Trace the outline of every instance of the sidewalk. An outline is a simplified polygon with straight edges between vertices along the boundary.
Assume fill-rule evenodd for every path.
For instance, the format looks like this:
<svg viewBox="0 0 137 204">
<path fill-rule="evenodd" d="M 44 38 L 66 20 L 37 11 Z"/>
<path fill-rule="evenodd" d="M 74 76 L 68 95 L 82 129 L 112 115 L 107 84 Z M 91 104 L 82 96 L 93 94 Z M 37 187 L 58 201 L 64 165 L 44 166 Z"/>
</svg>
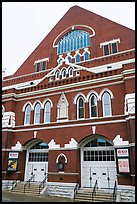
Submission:
<svg viewBox="0 0 137 204">
<path fill-rule="evenodd" d="M 29 195 L 27 194 L 13 193 L 6 190 L 2 190 L 2 202 L 74 202 L 73 199 L 58 197 L 51 196 L 45 195 L 33 196 L 35 195 L 29 194 Z"/>
</svg>

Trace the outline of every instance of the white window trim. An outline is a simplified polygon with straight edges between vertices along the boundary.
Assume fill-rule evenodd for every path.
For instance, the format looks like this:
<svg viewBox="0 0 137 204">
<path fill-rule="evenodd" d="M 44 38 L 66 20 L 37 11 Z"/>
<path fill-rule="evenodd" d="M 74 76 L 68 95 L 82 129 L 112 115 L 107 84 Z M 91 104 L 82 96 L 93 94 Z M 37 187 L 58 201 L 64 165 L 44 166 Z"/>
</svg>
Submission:
<svg viewBox="0 0 137 204">
<path fill-rule="evenodd" d="M 49 101 L 51 105 L 51 109 L 53 107 L 53 103 L 50 98 L 46 98 L 43 102 L 42 105 L 42 109 L 44 109 L 44 105 L 47 104 L 45 103 Z"/>
<path fill-rule="evenodd" d="M 117 43 L 116 44 L 117 52 L 115 53 L 118 53 L 118 42 L 113 42 L 113 43 L 112 42 L 110 46 L 111 48 L 111 54 L 116 54 L 112 52 L 112 44 Z"/>
<path fill-rule="evenodd" d="M 75 97 L 73 103 L 73 104 L 77 104 L 77 101 L 80 96 L 82 96 L 84 99 L 84 103 L 88 102 L 87 101 L 86 96 L 81 92 L 79 92 Z"/>
<path fill-rule="evenodd" d="M 69 77 L 73 77 L 74 68 L 71 66 L 68 68 Z M 70 69 L 72 69 L 72 75 L 70 75 Z"/>
<path fill-rule="evenodd" d="M 31 102 L 27 101 L 24 105 L 22 109 L 22 112 L 25 112 L 26 106 L 29 104 L 31 106 L 31 110 L 34 110 L 32 105 Z"/>
<path fill-rule="evenodd" d="M 104 46 L 105 45 L 109 45 L 110 44 L 119 42 L 120 44 L 120 38 L 116 39 L 115 39 L 108 41 L 106 41 L 102 43 L 100 43 L 100 48 Z"/>
<path fill-rule="evenodd" d="M 74 55 L 75 59 L 75 63 L 78 63 L 82 61 L 76 62 L 76 57 L 78 54 L 81 58 L 82 55 L 78 52 Z"/>
<path fill-rule="evenodd" d="M 103 108 L 102 106 L 103 112 L 103 117 L 112 117 L 112 104 L 111 97 L 110 93 L 108 93 L 110 96 L 110 115 L 105 115 L 104 104 L 103 95 L 102 96 L 102 104 Z M 105 91 L 103 94 L 104 94 L 104 93 L 108 91 Z"/>
<path fill-rule="evenodd" d="M 105 54 L 104 47 L 106 45 L 103 45 L 103 56 L 107 56 L 111 54 L 111 52 L 109 44 L 105 44 L 108 45 L 109 54 Z"/>
<path fill-rule="evenodd" d="M 43 109 L 44 107 L 44 124 L 47 124 L 51 122 L 51 105 L 50 101 L 48 99 L 44 104 Z M 46 117 L 45 110 L 46 103 L 48 103 L 49 101 L 50 105 L 50 121 L 48 122 L 45 121 Z"/>
<path fill-rule="evenodd" d="M 44 58 L 39 60 L 34 61 L 34 65 L 38 63 L 44 62 L 45 61 L 49 61 L 49 56 L 48 58 Z"/>
<path fill-rule="evenodd" d="M 98 99 L 96 95 L 93 93 L 90 95 L 89 102 L 89 107 L 90 117 L 91 119 L 98 118 L 98 102 L 97 104 Z M 91 97 L 94 96 L 96 97 L 96 102 L 97 112 L 97 116 L 93 117 L 92 115 L 91 117 Z"/>
<path fill-rule="evenodd" d="M 114 99 L 114 95 L 113 94 L 109 89 L 105 88 L 100 92 L 99 96 L 99 100 L 102 100 L 102 95 L 103 97 L 104 92 L 108 92 L 110 95 L 111 99 Z"/>
<path fill-rule="evenodd" d="M 85 101 L 82 95 L 80 96 L 79 97 L 77 100 L 77 120 L 81 120 L 85 119 Z M 81 97 L 83 99 L 84 103 L 84 117 L 83 118 L 79 118 L 79 108 L 78 104 Z"/>
<path fill-rule="evenodd" d="M 28 123 L 30 124 L 26 123 L 26 108 L 29 104 L 32 111 L 32 108 L 29 102 L 25 107 L 25 111 L 24 120 L 24 126 L 27 126 L 31 124 L 31 110 L 30 113 L 30 123 Z"/>
<path fill-rule="evenodd" d="M 55 73 L 55 79 L 58 80 L 59 80 L 59 76 L 57 79 L 57 73 L 58 71 L 60 77 L 60 70 L 57 70 Z"/>
<path fill-rule="evenodd" d="M 35 106 L 36 105 L 38 105 L 36 104 L 40 102 L 36 101 L 35 105 L 33 103 L 34 107 L 34 124 L 40 124 L 40 120 L 39 123 L 35 122 L 36 116 L 36 114 L 35 111 L 36 113 L 35 109 L 36 111 Z M 40 103 L 40 113 L 41 111 L 41 101 Z M 41 116 L 41 114 L 39 115 Z M 41 117 L 39 118 L 41 119 Z"/>
<path fill-rule="evenodd" d="M 92 90 L 87 94 L 87 102 L 89 102 L 89 100 L 92 94 L 93 94 L 97 97 L 97 101 L 99 101 L 99 95 L 96 91 Z"/>
<path fill-rule="evenodd" d="M 64 79 L 68 76 L 67 75 L 68 70 L 64 67 L 62 68 L 60 74 L 61 72 L 62 79 Z M 63 75 L 64 70 L 66 73 L 65 78 Z"/>
</svg>

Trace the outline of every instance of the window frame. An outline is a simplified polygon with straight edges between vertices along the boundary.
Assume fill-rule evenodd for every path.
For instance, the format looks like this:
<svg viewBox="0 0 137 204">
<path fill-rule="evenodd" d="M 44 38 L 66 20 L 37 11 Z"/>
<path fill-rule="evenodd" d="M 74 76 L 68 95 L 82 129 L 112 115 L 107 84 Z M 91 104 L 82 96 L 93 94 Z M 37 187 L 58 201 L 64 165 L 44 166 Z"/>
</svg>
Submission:
<svg viewBox="0 0 137 204">
<path fill-rule="evenodd" d="M 111 117 L 112 116 L 112 102 L 111 102 L 111 96 L 109 92 L 106 91 L 102 94 L 102 105 L 103 105 L 103 117 Z M 106 105 L 106 104 L 104 104 L 104 96 L 105 94 L 108 94 L 109 97 L 109 111 L 110 111 L 110 115 L 107 115 L 105 114 L 105 106 L 104 105 Z M 108 105 L 108 104 L 107 105 Z"/>
<path fill-rule="evenodd" d="M 48 100 L 44 105 L 44 124 L 49 123 L 51 122 L 51 104 Z M 47 111 L 46 106 L 48 105 L 46 104 L 50 104 L 49 110 L 50 108 L 50 110 Z M 46 118 L 47 114 L 49 114 L 49 121 L 46 121 L 46 120 L 47 116 Z"/>
<path fill-rule="evenodd" d="M 85 102 L 83 97 L 82 96 L 79 96 L 78 100 L 77 98 L 77 120 L 81 120 L 85 119 Z M 81 109 L 83 108 L 83 117 L 78 117 L 80 116 L 79 103 L 80 99 L 84 100 L 83 101 L 83 107 Z"/>
<path fill-rule="evenodd" d="M 89 102 L 89 108 L 90 114 L 90 118 L 97 118 L 98 116 L 98 110 L 97 97 L 95 94 L 91 94 Z M 95 104 L 96 102 L 96 106 L 93 107 L 96 107 L 96 111 L 97 115 L 96 116 L 92 116 L 91 109 L 91 101 L 92 97 L 95 97 L 96 101 Z"/>
<path fill-rule="evenodd" d="M 111 44 L 111 53 L 113 54 L 118 53 L 118 42 L 112 42 Z M 115 44 L 116 46 L 116 52 L 113 51 L 113 46 L 112 45 Z"/>
<path fill-rule="evenodd" d="M 25 114 L 24 121 L 24 125 L 30 125 L 31 123 L 31 105 L 29 104 L 27 104 L 25 108 Z M 27 109 L 29 106 L 30 108 L 29 121 L 29 123 L 26 123 L 27 113 L 26 115 Z"/>
<path fill-rule="evenodd" d="M 34 110 L 34 124 L 40 124 L 40 122 L 41 116 L 40 118 L 41 114 L 41 106 L 39 102 L 38 101 L 35 105 Z M 36 108 L 38 104 L 39 106 L 39 113 L 36 114 Z M 39 122 L 36 122 L 36 118 L 38 114 L 39 116 Z"/>
</svg>

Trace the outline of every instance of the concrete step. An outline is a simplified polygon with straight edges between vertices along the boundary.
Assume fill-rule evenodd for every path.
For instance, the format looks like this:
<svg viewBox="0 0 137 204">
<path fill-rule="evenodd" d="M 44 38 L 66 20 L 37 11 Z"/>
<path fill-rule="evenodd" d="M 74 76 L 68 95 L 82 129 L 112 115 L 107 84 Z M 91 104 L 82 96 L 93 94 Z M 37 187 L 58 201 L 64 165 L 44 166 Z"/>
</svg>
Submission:
<svg viewBox="0 0 137 204">
<path fill-rule="evenodd" d="M 93 198 L 93 202 L 113 202 L 113 196 L 112 192 L 106 192 L 100 189 L 98 189 L 97 188 L 96 193 Z M 92 195 L 93 189 L 79 189 L 78 188 L 77 193 L 75 197 L 75 200 L 81 202 L 92 202 Z"/>
<path fill-rule="evenodd" d="M 39 184 L 41 183 L 32 183 L 34 182 L 30 183 L 30 186 L 27 185 L 25 188 L 25 194 L 32 194 L 39 195 Z M 13 193 L 24 193 L 24 186 L 25 182 L 21 182 L 17 184 L 12 190 Z M 42 187 L 41 190 L 43 189 Z"/>
</svg>

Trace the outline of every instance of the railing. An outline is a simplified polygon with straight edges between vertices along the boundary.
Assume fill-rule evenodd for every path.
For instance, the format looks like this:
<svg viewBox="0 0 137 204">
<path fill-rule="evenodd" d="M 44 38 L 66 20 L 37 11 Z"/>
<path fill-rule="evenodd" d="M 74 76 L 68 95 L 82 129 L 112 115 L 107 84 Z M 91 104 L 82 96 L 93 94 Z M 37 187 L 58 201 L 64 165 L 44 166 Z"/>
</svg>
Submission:
<svg viewBox="0 0 137 204">
<path fill-rule="evenodd" d="M 75 201 L 75 197 L 77 193 L 77 191 L 79 187 L 79 183 L 77 183 L 74 189 L 74 199 Z"/>
<path fill-rule="evenodd" d="M 13 181 L 12 184 L 11 189 L 9 190 L 13 190 L 13 188 L 17 186 L 17 182 L 18 180 L 17 179 Z"/>
<path fill-rule="evenodd" d="M 25 189 L 28 184 L 30 188 L 30 183 L 32 180 L 32 178 L 34 183 L 34 180 L 35 174 L 32 174 L 32 175 L 28 181 L 26 181 L 26 183 L 24 185 L 24 192 L 25 194 Z"/>
<path fill-rule="evenodd" d="M 39 185 L 39 195 L 42 187 L 43 190 L 44 186 L 45 182 L 46 183 L 48 175 L 45 175 L 45 177 L 41 183 Z"/>
<path fill-rule="evenodd" d="M 94 195 L 96 195 L 96 188 L 98 188 L 97 185 L 98 187 L 97 181 L 98 180 L 96 180 L 92 193 L 92 202 L 94 198 Z"/>
<path fill-rule="evenodd" d="M 116 181 L 115 181 L 113 193 L 113 201 L 117 200 L 116 199 L 116 195 L 117 187 Z"/>
</svg>

